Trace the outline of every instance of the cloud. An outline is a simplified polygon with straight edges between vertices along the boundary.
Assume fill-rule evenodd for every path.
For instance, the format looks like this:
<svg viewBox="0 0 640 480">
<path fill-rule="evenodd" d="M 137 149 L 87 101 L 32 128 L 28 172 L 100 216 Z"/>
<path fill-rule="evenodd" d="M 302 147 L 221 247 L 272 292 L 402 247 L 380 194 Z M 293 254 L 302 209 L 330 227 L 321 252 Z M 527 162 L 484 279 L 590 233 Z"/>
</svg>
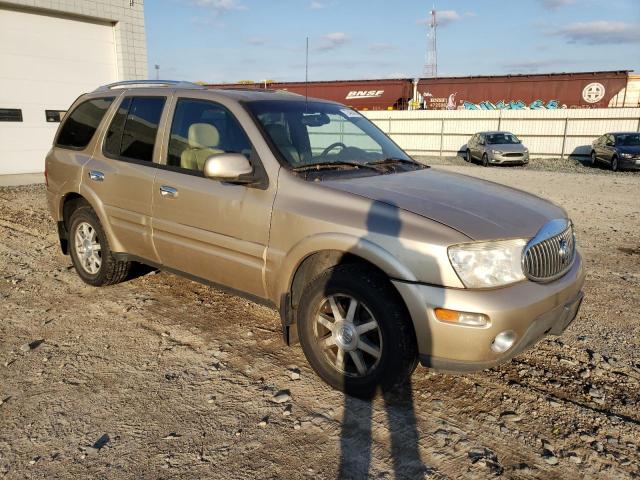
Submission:
<svg viewBox="0 0 640 480">
<path fill-rule="evenodd" d="M 394 51 L 398 49 L 396 45 L 388 43 L 374 43 L 369 46 L 369 49 L 376 52 L 383 52 Z"/>
<path fill-rule="evenodd" d="M 316 0 L 312 0 L 309 5 L 309 9 L 316 10 L 320 9 L 324 9 L 327 6 L 326 3 Z"/>
<path fill-rule="evenodd" d="M 199 7 L 208 8 L 212 10 L 218 15 L 232 11 L 237 10 L 245 10 L 248 8 L 241 4 L 236 0 L 192 0 L 190 3 Z"/>
<path fill-rule="evenodd" d="M 320 51 L 326 51 L 333 50 L 342 46 L 350 41 L 349 37 L 346 33 L 342 32 L 334 32 L 323 36 L 320 44 L 316 49 Z"/>
<path fill-rule="evenodd" d="M 551 10 L 555 10 L 568 5 L 575 3 L 576 0 L 538 0 L 538 1 L 543 7 Z"/>
<path fill-rule="evenodd" d="M 608 21 L 596 21 L 592 22 L 583 22 L 575 23 L 559 28 L 551 33 L 563 37 L 570 43 L 580 43 L 590 45 L 634 43 L 640 42 L 640 25 L 622 22 Z"/>
<path fill-rule="evenodd" d="M 511 73 L 531 73 L 540 71 L 542 69 L 547 69 L 554 66 L 561 65 L 565 65 L 572 62 L 566 60 L 554 59 L 542 59 L 540 60 L 531 60 L 507 62 L 502 64 L 503 71 L 504 70 Z"/>
<path fill-rule="evenodd" d="M 445 26 L 456 21 L 460 20 L 460 15 L 454 10 L 436 10 L 436 19 L 438 26 Z M 417 21 L 417 24 L 424 25 L 428 25 L 432 22 L 430 17 L 425 19 L 421 19 Z"/>
<path fill-rule="evenodd" d="M 267 44 L 268 40 L 264 38 L 260 37 L 251 37 L 246 40 L 248 44 L 256 46 L 262 46 Z"/>
</svg>

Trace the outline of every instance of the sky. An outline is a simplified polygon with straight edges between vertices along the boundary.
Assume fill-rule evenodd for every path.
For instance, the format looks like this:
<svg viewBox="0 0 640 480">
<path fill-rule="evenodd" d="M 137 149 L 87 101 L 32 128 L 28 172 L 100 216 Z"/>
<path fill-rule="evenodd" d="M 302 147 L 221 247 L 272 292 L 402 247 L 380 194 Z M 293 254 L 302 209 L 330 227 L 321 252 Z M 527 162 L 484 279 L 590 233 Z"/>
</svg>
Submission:
<svg viewBox="0 0 640 480">
<path fill-rule="evenodd" d="M 146 0 L 145 9 L 150 78 L 155 78 L 155 64 L 160 65 L 160 78 L 211 82 L 235 82 L 244 80 L 303 81 L 305 77 L 305 43 L 309 37 L 309 80 L 388 78 L 410 78 L 423 75 L 427 44 L 427 21 L 434 1 L 394 0 Z M 640 0 L 436 0 L 435 5 L 439 21 L 437 32 L 438 58 L 438 76 L 495 75 L 515 73 L 573 72 L 607 70 L 634 70 L 640 74 Z"/>
</svg>

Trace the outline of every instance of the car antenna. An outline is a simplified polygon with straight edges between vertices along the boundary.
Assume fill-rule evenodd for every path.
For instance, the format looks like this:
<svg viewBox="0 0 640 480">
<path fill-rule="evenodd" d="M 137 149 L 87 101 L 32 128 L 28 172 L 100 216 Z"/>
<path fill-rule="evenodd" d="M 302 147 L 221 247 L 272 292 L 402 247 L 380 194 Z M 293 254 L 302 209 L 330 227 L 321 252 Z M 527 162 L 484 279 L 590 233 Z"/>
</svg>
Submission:
<svg viewBox="0 0 640 480">
<path fill-rule="evenodd" d="M 306 50 L 305 71 L 305 112 L 308 113 L 308 72 L 309 50 L 309 38 L 307 35 L 306 40 Z"/>
</svg>

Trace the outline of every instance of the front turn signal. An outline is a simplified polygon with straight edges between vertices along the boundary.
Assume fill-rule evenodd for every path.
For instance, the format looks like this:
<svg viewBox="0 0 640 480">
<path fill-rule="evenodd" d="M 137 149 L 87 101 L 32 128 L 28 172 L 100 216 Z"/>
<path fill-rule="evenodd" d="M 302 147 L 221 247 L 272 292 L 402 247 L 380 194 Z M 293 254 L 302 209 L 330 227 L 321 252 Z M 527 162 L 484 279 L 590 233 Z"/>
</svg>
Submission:
<svg viewBox="0 0 640 480">
<path fill-rule="evenodd" d="M 462 312 L 458 311 L 441 308 L 436 308 L 434 312 L 437 319 L 440 321 L 447 323 L 451 323 L 475 327 L 484 327 L 489 325 L 489 319 L 486 315 L 477 313 Z"/>
</svg>

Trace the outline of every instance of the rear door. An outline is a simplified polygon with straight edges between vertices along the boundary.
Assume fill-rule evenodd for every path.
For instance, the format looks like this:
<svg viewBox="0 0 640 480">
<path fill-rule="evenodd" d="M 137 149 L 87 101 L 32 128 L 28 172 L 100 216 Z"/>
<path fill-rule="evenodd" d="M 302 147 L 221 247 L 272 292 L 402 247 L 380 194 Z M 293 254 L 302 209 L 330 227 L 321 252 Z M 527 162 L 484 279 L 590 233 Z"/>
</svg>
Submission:
<svg viewBox="0 0 640 480">
<path fill-rule="evenodd" d="M 597 159 L 601 159 L 603 155 L 602 146 L 604 142 L 605 136 L 606 135 L 602 135 L 595 141 L 593 146 Z"/>
<path fill-rule="evenodd" d="M 106 131 L 102 145 L 98 146 L 94 156 L 85 168 L 85 176 L 83 180 L 101 201 L 113 234 L 124 252 L 155 262 L 159 260 L 152 243 L 151 230 L 152 196 L 154 180 L 158 170 L 154 163 L 155 156 L 160 154 L 156 150 L 159 129 L 167 99 L 166 91 L 161 93 L 147 92 L 131 91 L 123 95 Z"/>
<path fill-rule="evenodd" d="M 602 148 L 603 150 L 603 157 L 607 162 L 611 163 L 613 156 L 616 152 L 615 147 L 615 137 L 611 134 L 607 134 L 605 137 L 605 141 Z"/>
<path fill-rule="evenodd" d="M 237 185 L 205 178 L 202 169 L 207 157 L 221 153 L 240 153 L 246 155 L 256 171 L 262 167 L 252 143 L 231 108 L 240 108 L 232 102 L 226 105 L 197 97 L 199 93 L 193 92 L 194 98 L 177 98 L 164 144 L 163 167 L 156 175 L 153 190 L 153 241 L 163 265 L 235 290 L 243 291 L 262 298 L 266 297 L 263 276 L 264 261 L 268 242 L 272 207 L 276 190 L 275 181 L 259 186 Z"/>
<path fill-rule="evenodd" d="M 469 140 L 467 144 L 467 148 L 470 152 L 473 158 L 475 155 L 473 150 L 475 147 L 475 143 L 477 136 L 477 134 L 474 134 Z"/>
<path fill-rule="evenodd" d="M 482 142 L 484 142 L 484 135 L 482 134 L 478 134 L 475 141 L 474 142 L 473 150 L 472 152 L 474 157 L 478 159 L 482 158 L 483 152 L 483 146 Z"/>
</svg>

